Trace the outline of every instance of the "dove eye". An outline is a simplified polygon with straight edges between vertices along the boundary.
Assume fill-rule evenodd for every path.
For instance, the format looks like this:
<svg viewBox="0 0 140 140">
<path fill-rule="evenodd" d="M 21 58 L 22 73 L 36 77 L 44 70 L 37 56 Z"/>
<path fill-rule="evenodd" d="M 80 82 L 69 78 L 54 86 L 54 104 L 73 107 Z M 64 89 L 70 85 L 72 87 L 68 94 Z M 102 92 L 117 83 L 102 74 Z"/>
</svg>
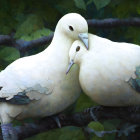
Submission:
<svg viewBox="0 0 140 140">
<path fill-rule="evenodd" d="M 69 26 L 69 28 L 71 31 L 75 31 L 74 30 L 72 26 Z"/>
<path fill-rule="evenodd" d="M 76 51 L 77 53 L 80 49 L 80 46 L 77 46 Z"/>
</svg>

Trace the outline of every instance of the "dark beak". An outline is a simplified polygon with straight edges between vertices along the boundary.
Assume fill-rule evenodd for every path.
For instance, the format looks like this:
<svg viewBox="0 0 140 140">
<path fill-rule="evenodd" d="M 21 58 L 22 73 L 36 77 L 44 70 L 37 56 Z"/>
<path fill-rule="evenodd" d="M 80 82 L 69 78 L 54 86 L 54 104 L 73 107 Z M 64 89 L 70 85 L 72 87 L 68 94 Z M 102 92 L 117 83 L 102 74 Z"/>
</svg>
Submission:
<svg viewBox="0 0 140 140">
<path fill-rule="evenodd" d="M 73 65 L 74 63 L 74 61 L 72 59 L 69 64 L 68 69 L 67 69 L 66 73 L 67 75 Z"/>
<path fill-rule="evenodd" d="M 88 33 L 80 33 L 78 36 L 80 40 L 84 43 L 88 51 L 89 48 L 88 45 Z"/>
</svg>

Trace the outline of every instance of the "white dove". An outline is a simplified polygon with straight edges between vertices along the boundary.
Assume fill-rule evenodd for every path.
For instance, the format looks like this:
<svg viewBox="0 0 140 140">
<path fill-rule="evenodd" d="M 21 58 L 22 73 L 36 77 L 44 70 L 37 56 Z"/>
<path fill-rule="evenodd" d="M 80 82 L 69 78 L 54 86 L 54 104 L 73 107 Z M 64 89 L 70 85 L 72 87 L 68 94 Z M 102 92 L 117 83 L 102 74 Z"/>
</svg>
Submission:
<svg viewBox="0 0 140 140">
<path fill-rule="evenodd" d="M 108 106 L 122 106 L 139 105 L 140 103 L 140 46 L 128 43 L 122 43 L 114 42 L 104 38 L 99 37 L 95 35 L 89 34 L 89 50 L 85 49 L 83 43 L 80 41 L 75 41 L 70 49 L 69 54 L 70 60 L 70 64 L 67 71 L 67 74 L 74 63 L 79 64 L 80 68 L 79 77 L 80 84 L 84 92 L 94 101 L 101 105 Z"/>
<path fill-rule="evenodd" d="M 0 76 L 0 118 L 3 137 L 4 140 L 13 140 L 17 139 L 16 135 L 12 126 L 11 121 L 14 119 L 20 120 L 29 117 L 43 117 L 52 115 L 60 112 L 67 108 L 70 105 L 75 102 L 79 95 L 81 91 L 78 78 L 78 67 L 72 68 L 72 73 L 68 76 L 64 75 L 67 68 L 69 60 L 68 57 L 69 50 L 73 42 L 79 38 L 85 43 L 86 47 L 88 47 L 88 26 L 86 20 L 80 15 L 75 13 L 71 13 L 66 15 L 59 20 L 55 30 L 54 36 L 52 41 L 48 48 L 42 52 L 32 56 L 21 58 L 17 60 L 8 66 L 5 70 L 1 71 Z"/>
</svg>

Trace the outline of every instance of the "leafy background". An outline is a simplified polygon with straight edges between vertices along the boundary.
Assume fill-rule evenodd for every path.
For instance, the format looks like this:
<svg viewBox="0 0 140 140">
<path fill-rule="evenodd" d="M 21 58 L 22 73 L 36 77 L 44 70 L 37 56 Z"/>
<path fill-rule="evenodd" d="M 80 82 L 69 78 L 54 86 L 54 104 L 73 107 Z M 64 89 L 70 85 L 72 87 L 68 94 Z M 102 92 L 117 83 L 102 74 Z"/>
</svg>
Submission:
<svg viewBox="0 0 140 140">
<path fill-rule="evenodd" d="M 28 41 L 39 38 L 42 36 L 47 36 L 53 32 L 55 28 L 57 21 L 65 14 L 71 12 L 76 12 L 82 15 L 87 19 L 93 19 L 116 18 L 120 18 L 139 17 L 140 13 L 140 1 L 138 0 L 77 0 L 33 0 L 0 0 L 0 34 L 10 34 L 14 32 L 14 39 L 23 39 Z M 118 27 L 120 28 L 104 29 L 89 28 L 89 32 L 93 33 L 100 36 L 105 37 L 114 41 L 121 41 L 129 42 L 137 44 L 140 44 L 140 38 L 139 31 L 140 33 L 140 28 L 136 27 Z M 83 140 L 87 139 L 82 128 L 70 126 L 71 127 L 65 127 L 61 129 L 52 130 L 27 139 L 28 140 L 73 140 Z M 0 70 L 2 70 L 9 64 L 20 57 L 19 51 L 15 48 L 4 46 L 0 46 Z M 98 122 L 92 122 L 88 125 L 89 127 L 99 131 L 104 130 L 109 130 L 116 129 L 120 124 L 122 120 L 108 120 L 110 121 Z M 86 95 L 82 94 L 71 110 L 71 112 L 81 111 L 88 107 L 95 105 Z M 100 138 L 94 135 L 90 135 L 88 139 L 95 140 L 115 140 L 115 134 L 106 134 L 104 137 Z M 48 44 L 29 51 L 24 55 L 31 55 L 41 51 L 49 45 Z M 124 135 L 119 138 L 125 140 L 126 138 Z"/>
</svg>

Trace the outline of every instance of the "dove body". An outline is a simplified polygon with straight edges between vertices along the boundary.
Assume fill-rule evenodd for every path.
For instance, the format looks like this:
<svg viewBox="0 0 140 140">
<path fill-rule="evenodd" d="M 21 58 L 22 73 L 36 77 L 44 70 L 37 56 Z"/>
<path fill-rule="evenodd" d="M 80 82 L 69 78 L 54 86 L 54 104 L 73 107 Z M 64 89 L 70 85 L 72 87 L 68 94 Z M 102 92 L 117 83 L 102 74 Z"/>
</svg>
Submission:
<svg viewBox="0 0 140 140">
<path fill-rule="evenodd" d="M 69 53 L 70 58 L 70 62 L 71 61 L 80 65 L 79 79 L 81 86 L 85 93 L 94 101 L 102 105 L 107 106 L 123 106 L 136 105 L 140 104 L 140 93 L 137 81 L 138 76 L 140 76 L 135 74 L 140 70 L 139 65 L 140 67 L 140 47 L 137 45 L 132 44 L 128 43 L 123 43 L 113 42 L 107 39 L 99 37 L 95 35 L 89 34 L 89 50 L 86 50 L 83 45 L 83 43 L 79 41 L 75 41 L 72 46 Z M 79 45 L 80 49 L 77 49 Z"/>
<path fill-rule="evenodd" d="M 15 140 L 14 133 L 11 126 L 10 122 L 14 119 L 18 119 L 19 120 L 30 117 L 43 117 L 53 115 L 62 111 L 70 105 L 74 103 L 80 94 L 81 90 L 79 83 L 78 76 L 78 65 L 72 70 L 73 76 L 68 76 L 64 75 L 68 65 L 68 53 L 71 46 L 73 42 L 79 38 L 79 33 L 81 37 L 84 33 L 84 38 L 80 38 L 85 44 L 88 48 L 88 42 L 87 44 L 88 36 L 88 26 L 86 20 L 80 15 L 75 13 L 71 13 L 66 15 L 59 20 L 55 30 L 53 39 L 50 45 L 42 52 L 38 54 L 32 56 L 21 58 L 17 60 L 11 64 L 4 70 L 0 74 L 0 88 L 1 86 L 0 95 L 0 118 L 2 131 L 4 140 Z M 9 133 L 13 132 L 12 135 Z"/>
</svg>

